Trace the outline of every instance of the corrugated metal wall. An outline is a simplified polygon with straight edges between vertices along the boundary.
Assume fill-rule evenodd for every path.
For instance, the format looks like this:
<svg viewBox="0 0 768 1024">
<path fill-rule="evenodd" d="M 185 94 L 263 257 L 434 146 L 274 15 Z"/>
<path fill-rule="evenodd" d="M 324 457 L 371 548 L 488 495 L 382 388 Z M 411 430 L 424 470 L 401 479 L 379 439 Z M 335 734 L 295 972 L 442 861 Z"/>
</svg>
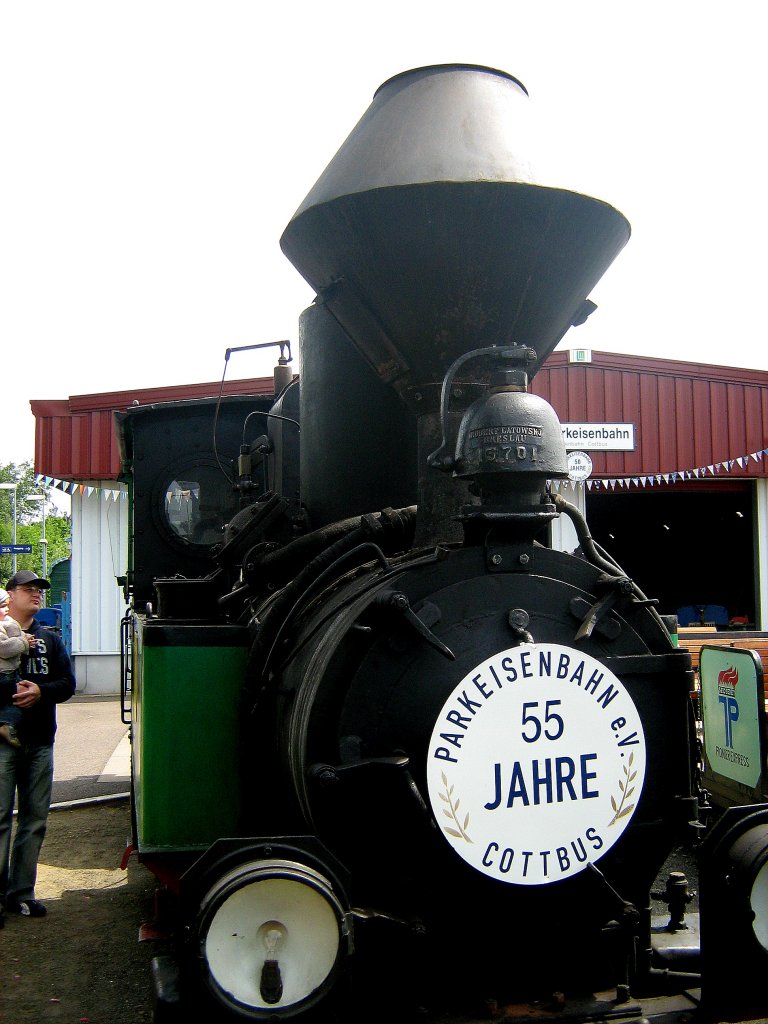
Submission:
<svg viewBox="0 0 768 1024">
<path fill-rule="evenodd" d="M 120 471 L 120 458 L 117 437 L 114 427 L 114 413 L 123 411 L 134 404 L 145 405 L 164 402 L 216 397 L 222 384 L 213 382 L 200 384 L 71 397 L 65 400 L 32 400 L 30 404 L 36 420 L 34 471 L 48 476 L 78 482 L 89 480 L 116 480 Z M 273 393 L 273 378 L 267 378 L 225 382 L 223 395 L 264 395 Z"/>
<path fill-rule="evenodd" d="M 595 352 L 590 363 L 570 363 L 568 352 L 554 352 L 532 382 L 531 390 L 551 402 L 561 422 L 626 422 L 635 424 L 636 448 L 635 452 L 591 452 L 594 476 L 620 477 L 680 472 L 740 458 L 768 447 L 768 372 Z M 36 472 L 68 480 L 114 480 L 119 472 L 119 456 L 112 415 L 139 400 L 140 404 L 215 396 L 220 385 L 210 383 L 100 395 L 80 396 L 61 401 L 32 401 L 31 406 L 37 421 L 35 461 Z M 270 394 L 272 378 L 226 382 L 225 394 Z M 731 468 L 731 476 L 768 477 L 768 460 L 751 461 L 743 467 Z"/>
<path fill-rule="evenodd" d="M 590 450 L 594 476 L 617 477 L 674 473 L 745 457 L 768 447 L 768 372 L 711 366 L 595 352 L 591 363 L 569 363 L 568 352 L 554 353 L 533 380 L 531 390 L 551 403 L 562 423 L 634 423 L 637 449 L 632 452 L 603 452 Z M 731 468 L 732 476 L 768 477 L 768 459 Z"/>
</svg>

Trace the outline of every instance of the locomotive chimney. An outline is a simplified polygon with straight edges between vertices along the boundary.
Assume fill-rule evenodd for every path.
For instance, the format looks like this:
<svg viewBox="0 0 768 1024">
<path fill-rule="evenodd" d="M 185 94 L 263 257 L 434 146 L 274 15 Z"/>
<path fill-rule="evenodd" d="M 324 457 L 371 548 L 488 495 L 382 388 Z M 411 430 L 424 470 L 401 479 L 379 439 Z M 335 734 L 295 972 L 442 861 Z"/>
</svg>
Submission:
<svg viewBox="0 0 768 1024">
<path fill-rule="evenodd" d="M 529 162 L 530 111 L 526 89 L 511 75 L 492 69 L 467 65 L 443 65 L 407 71 L 382 84 L 373 102 L 290 221 L 280 241 L 284 252 L 317 293 L 317 299 L 382 381 L 394 388 L 418 420 L 420 540 L 429 540 L 466 499 L 447 478 L 426 469 L 427 456 L 440 444 L 439 408 L 440 386 L 449 367 L 466 352 L 493 346 L 525 346 L 536 353 L 527 370 L 529 380 L 572 325 L 584 320 L 589 292 L 629 238 L 629 224 L 617 210 L 599 200 L 537 180 Z M 337 401 L 329 390 L 311 397 L 313 402 Z M 455 382 L 471 395 L 474 379 Z"/>
</svg>

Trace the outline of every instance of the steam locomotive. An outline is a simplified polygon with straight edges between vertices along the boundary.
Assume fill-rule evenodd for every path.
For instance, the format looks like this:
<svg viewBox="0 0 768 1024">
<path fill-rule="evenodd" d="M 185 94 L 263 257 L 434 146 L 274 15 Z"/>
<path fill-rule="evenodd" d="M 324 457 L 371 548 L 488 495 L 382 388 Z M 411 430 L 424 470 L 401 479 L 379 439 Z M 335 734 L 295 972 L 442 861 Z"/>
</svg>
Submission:
<svg viewBox="0 0 768 1024">
<path fill-rule="evenodd" d="M 679 874 L 666 886 L 671 922 L 659 927 L 650 895 L 674 845 L 698 838 L 706 798 L 699 785 L 689 656 L 676 648 L 654 604 L 591 537 L 583 515 L 551 486 L 569 474 L 560 426 L 552 407 L 528 391 L 528 383 L 568 329 L 591 313 L 590 291 L 630 237 L 628 221 L 607 203 L 536 179 L 525 151 L 531 109 L 524 86 L 507 73 L 473 65 L 443 65 L 412 70 L 388 80 L 287 226 L 280 245 L 318 295 L 299 321 L 301 380 L 292 375 L 290 343 L 281 342 L 273 392 L 135 407 L 117 416 L 132 517 L 123 641 L 126 688 L 131 697 L 133 846 L 161 883 L 158 907 L 173 939 L 153 964 L 156 1020 L 268 1020 L 477 1022 L 483 1020 L 739 1020 L 761 1012 L 760 967 L 768 966 L 768 822 L 761 807 L 736 808 L 711 829 L 701 848 L 701 932 L 682 918 L 690 896 Z M 572 522 L 578 544 L 570 554 L 552 546 L 551 525 L 561 516 Z"/>
</svg>

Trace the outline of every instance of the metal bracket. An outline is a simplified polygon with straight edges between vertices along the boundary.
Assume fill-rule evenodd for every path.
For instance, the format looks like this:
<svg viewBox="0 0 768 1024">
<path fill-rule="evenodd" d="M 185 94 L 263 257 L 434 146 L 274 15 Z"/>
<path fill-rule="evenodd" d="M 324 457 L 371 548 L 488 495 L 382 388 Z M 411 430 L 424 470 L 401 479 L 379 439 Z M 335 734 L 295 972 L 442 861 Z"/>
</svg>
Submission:
<svg viewBox="0 0 768 1024">
<path fill-rule="evenodd" d="M 519 543 L 515 544 L 505 543 L 495 544 L 491 542 L 486 544 L 486 570 L 491 573 L 506 572 L 531 572 L 535 566 L 534 545 L 527 543 Z"/>
</svg>

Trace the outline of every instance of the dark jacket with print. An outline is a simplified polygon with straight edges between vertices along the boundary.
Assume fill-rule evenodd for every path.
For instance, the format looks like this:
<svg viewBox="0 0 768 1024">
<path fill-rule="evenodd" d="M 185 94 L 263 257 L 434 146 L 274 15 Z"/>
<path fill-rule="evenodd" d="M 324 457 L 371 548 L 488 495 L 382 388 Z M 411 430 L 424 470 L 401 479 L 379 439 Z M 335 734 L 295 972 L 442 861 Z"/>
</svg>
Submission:
<svg viewBox="0 0 768 1024">
<path fill-rule="evenodd" d="M 26 632 L 39 639 L 40 643 L 28 656 L 22 657 L 20 670 L 21 679 L 35 682 L 41 689 L 41 698 L 34 706 L 23 710 L 22 717 L 17 727 L 19 737 L 24 743 L 36 745 L 49 745 L 53 743 L 56 730 L 56 704 L 67 701 L 75 692 L 76 682 L 71 663 L 62 640 L 56 632 L 33 621 L 32 625 Z M 11 699 L 16 685 L 0 681 L 0 704 Z"/>
</svg>

